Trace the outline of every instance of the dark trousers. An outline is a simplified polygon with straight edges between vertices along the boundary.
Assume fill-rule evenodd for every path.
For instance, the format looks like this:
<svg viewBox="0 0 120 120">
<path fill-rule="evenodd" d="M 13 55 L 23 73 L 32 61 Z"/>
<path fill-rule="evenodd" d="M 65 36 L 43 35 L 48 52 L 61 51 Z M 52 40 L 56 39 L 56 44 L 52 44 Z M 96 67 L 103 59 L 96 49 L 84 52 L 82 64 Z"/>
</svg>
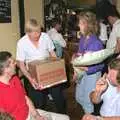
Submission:
<svg viewBox="0 0 120 120">
<path fill-rule="evenodd" d="M 94 104 L 94 112 L 92 114 L 97 116 L 100 115 L 100 109 L 103 103 L 102 101 L 98 104 Z"/>
<path fill-rule="evenodd" d="M 30 97 L 34 104 L 36 108 L 39 108 L 44 109 L 46 105 L 47 100 L 47 96 L 49 92 L 52 96 L 56 106 L 57 110 L 58 113 L 62 113 L 65 114 L 66 112 L 66 101 L 64 96 L 63 91 L 61 87 L 61 85 L 54 86 L 50 88 L 43 90 L 39 91 L 41 90 L 36 90 L 32 87 L 30 83 L 27 83 L 27 88 L 26 88 L 28 92 L 28 96 Z"/>
</svg>

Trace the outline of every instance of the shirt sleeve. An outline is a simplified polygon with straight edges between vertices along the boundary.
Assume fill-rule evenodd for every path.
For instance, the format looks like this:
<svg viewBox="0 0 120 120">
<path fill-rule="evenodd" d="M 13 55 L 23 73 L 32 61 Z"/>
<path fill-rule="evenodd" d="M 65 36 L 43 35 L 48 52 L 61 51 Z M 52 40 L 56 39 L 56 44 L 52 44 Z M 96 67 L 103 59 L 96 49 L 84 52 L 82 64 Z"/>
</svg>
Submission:
<svg viewBox="0 0 120 120">
<path fill-rule="evenodd" d="M 116 37 L 119 38 L 120 38 L 120 26 L 119 24 L 116 28 Z"/>
<path fill-rule="evenodd" d="M 47 33 L 45 37 L 45 38 L 47 42 L 48 51 L 50 52 L 54 50 L 55 48 L 53 42 L 48 35 Z"/>
<path fill-rule="evenodd" d="M 26 95 L 26 92 L 22 83 L 20 79 L 18 78 L 20 77 L 14 76 L 13 79 L 15 80 L 13 80 L 18 90 Z"/>
<path fill-rule="evenodd" d="M 16 56 L 16 60 L 23 61 L 25 60 L 25 54 L 24 50 L 23 45 L 18 42 L 17 45 Z"/>
<path fill-rule="evenodd" d="M 59 32 L 58 34 L 58 43 L 63 47 L 65 47 L 66 46 L 66 42 L 63 37 Z"/>
<path fill-rule="evenodd" d="M 107 29 L 106 24 L 105 26 L 102 22 L 100 25 L 100 34 L 99 38 L 103 41 L 108 40 L 107 31 Z"/>
</svg>

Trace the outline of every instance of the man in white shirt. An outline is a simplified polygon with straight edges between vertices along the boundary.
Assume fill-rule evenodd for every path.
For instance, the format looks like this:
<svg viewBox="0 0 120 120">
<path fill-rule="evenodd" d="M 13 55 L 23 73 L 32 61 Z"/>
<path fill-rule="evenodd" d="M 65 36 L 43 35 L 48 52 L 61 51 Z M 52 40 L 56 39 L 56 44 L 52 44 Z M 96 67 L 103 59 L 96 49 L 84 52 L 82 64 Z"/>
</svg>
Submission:
<svg viewBox="0 0 120 120">
<path fill-rule="evenodd" d="M 100 114 L 102 116 L 96 116 L 88 114 L 84 115 L 83 119 L 81 120 L 120 120 L 120 100 L 119 102 L 120 98 L 120 59 L 115 59 L 111 61 L 108 65 L 109 66 L 108 70 L 108 74 L 103 74 L 105 75 L 96 82 L 96 87 L 94 91 L 90 94 L 91 101 L 96 104 L 100 103 L 103 99 L 103 103 L 101 107 Z"/>
<path fill-rule="evenodd" d="M 107 27 L 104 23 L 103 24 L 101 20 L 99 24 L 100 26 L 100 33 L 99 37 L 101 41 L 102 41 L 105 46 L 106 46 L 106 43 L 108 39 L 107 32 Z"/>
<path fill-rule="evenodd" d="M 51 56 L 52 57 L 56 57 L 56 55 L 54 51 L 54 45 L 52 41 L 48 35 L 47 34 L 40 31 L 40 26 L 35 19 L 30 19 L 26 24 L 25 29 L 26 27 L 26 32 L 25 36 L 24 36 L 18 41 L 17 45 L 17 49 L 16 58 L 18 62 L 18 65 L 20 69 L 24 75 L 29 81 L 31 84 L 29 84 L 28 94 L 32 100 L 35 105 L 36 108 L 45 108 L 47 94 L 48 90 L 51 94 L 55 102 L 56 106 L 57 109 L 59 113 L 66 113 L 65 101 L 64 96 L 61 89 L 61 86 L 58 85 L 50 88 L 51 89 L 41 90 L 42 91 L 36 89 L 40 88 L 39 87 L 35 80 L 30 74 L 27 68 L 26 64 L 31 61 L 34 60 L 38 59 L 41 60 L 45 59 Z M 32 84 L 32 86 L 30 85 Z"/>
<path fill-rule="evenodd" d="M 53 28 L 51 28 L 48 32 L 48 34 L 53 41 L 54 45 L 55 45 L 56 53 L 57 57 L 60 57 L 60 59 L 63 55 L 63 48 L 66 47 L 66 42 L 63 37 L 61 33 L 59 33 L 59 32 L 61 28 L 61 23 L 59 21 L 55 20 L 53 22 Z"/>
<path fill-rule="evenodd" d="M 119 15 L 116 9 L 114 7 L 112 10 L 108 12 L 107 17 L 107 18 L 109 22 L 112 26 L 112 30 L 109 37 L 108 42 L 107 40 L 106 48 L 114 48 L 115 46 L 116 50 L 116 53 L 119 53 L 120 51 L 120 22 Z"/>
</svg>

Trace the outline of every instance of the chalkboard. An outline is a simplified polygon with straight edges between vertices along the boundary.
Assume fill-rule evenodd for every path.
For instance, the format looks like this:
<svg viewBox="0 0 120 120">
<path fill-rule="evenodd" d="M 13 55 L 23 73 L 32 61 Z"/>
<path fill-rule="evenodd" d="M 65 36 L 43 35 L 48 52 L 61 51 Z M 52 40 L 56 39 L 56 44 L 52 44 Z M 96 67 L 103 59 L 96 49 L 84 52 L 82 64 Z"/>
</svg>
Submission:
<svg viewBox="0 0 120 120">
<path fill-rule="evenodd" d="M 11 22 L 11 0 L 0 0 L 0 23 L 7 23 Z"/>
</svg>

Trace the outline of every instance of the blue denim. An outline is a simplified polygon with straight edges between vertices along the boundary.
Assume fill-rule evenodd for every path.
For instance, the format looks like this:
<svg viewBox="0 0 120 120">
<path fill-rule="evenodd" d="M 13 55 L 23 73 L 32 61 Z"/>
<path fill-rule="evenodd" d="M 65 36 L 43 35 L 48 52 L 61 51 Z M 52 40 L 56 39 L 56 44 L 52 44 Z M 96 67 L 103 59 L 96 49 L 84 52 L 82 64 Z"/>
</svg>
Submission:
<svg viewBox="0 0 120 120">
<path fill-rule="evenodd" d="M 61 58 L 63 55 L 63 48 L 58 44 L 54 43 L 56 51 L 55 50 L 57 57 Z"/>
<path fill-rule="evenodd" d="M 87 113 L 92 113 L 94 111 L 94 107 L 91 101 L 90 102 L 89 94 L 94 90 L 96 85 L 96 81 L 101 77 L 101 72 L 97 72 L 94 74 L 89 75 L 85 74 L 81 80 L 80 79 L 76 85 L 76 89 L 75 98 L 78 103 L 81 104 L 86 114 Z"/>
</svg>

